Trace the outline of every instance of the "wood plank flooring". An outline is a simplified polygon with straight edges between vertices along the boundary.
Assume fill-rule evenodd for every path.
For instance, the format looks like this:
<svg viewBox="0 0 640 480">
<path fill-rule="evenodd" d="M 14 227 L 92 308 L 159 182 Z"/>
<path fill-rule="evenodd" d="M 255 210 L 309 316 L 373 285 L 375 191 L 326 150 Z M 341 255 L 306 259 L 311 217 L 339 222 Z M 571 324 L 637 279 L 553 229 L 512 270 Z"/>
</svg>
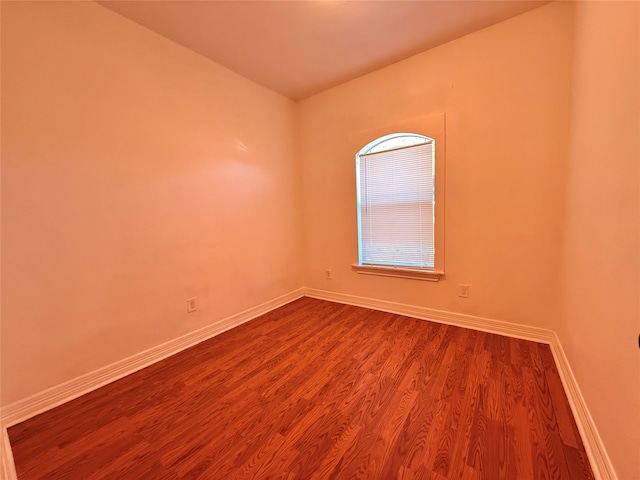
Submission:
<svg viewBox="0 0 640 480">
<path fill-rule="evenodd" d="M 431 480 L 594 479 L 550 351 L 545 345 L 305 297 L 154 365 L 9 429 L 19 479 L 88 479 L 216 479 L 427 479 Z"/>
</svg>

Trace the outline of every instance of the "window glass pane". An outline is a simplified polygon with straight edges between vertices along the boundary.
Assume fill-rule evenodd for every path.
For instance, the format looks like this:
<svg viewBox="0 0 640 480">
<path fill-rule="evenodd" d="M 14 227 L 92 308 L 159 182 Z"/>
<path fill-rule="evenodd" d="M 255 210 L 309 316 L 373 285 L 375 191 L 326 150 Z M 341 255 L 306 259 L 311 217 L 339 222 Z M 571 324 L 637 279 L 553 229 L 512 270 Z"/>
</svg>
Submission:
<svg viewBox="0 0 640 480">
<path fill-rule="evenodd" d="M 362 264 L 379 264 L 434 268 L 434 142 L 426 137 L 411 135 L 403 135 L 384 140 L 359 155 L 358 190 L 360 260 Z"/>
</svg>

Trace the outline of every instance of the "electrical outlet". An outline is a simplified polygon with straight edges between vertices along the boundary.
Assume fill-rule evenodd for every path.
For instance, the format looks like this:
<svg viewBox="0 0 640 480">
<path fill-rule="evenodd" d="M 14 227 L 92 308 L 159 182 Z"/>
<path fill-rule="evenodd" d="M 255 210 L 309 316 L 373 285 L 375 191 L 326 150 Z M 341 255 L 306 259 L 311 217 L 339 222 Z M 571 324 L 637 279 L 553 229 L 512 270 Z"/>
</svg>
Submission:
<svg viewBox="0 0 640 480">
<path fill-rule="evenodd" d="M 325 278 L 328 279 L 332 279 L 332 271 L 330 269 L 326 269 L 328 270 L 325 270 Z"/>
<path fill-rule="evenodd" d="M 196 299 L 196 297 L 191 297 L 186 300 L 187 304 L 187 313 L 191 313 L 197 310 Z"/>
<path fill-rule="evenodd" d="M 462 298 L 468 298 L 469 296 L 470 285 L 468 284 L 459 284 L 458 287 L 458 296 Z"/>
</svg>

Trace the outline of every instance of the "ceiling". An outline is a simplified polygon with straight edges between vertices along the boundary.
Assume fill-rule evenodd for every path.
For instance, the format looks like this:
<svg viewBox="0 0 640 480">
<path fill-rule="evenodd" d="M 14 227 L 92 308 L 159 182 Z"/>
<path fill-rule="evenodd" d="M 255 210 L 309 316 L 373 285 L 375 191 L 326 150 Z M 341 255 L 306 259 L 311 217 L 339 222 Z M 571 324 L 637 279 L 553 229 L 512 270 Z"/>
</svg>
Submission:
<svg viewBox="0 0 640 480">
<path fill-rule="evenodd" d="M 233 1 L 150 0 L 145 1 L 103 0 L 98 3 L 256 82 L 294 100 L 298 100 L 454 39 L 540 6 L 549 2 L 528 0 L 474 1 L 331 0 L 285 1 L 281 0 Z"/>
</svg>

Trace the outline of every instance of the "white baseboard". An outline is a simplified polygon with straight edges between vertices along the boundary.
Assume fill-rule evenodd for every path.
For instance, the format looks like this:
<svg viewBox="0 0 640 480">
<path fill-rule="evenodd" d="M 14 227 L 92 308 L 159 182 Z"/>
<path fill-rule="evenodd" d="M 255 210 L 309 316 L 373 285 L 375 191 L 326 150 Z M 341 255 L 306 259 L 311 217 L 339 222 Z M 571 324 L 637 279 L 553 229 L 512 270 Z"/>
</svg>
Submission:
<svg viewBox="0 0 640 480">
<path fill-rule="evenodd" d="M 338 293 L 315 289 L 305 288 L 304 292 L 305 296 L 383 311 L 446 324 L 464 327 L 491 333 L 543 343 L 550 344 L 554 334 L 552 330 L 524 325 L 458 313 L 436 310 L 424 307 Z"/>
<path fill-rule="evenodd" d="M 571 369 L 556 333 L 552 330 L 457 313 L 437 310 L 411 305 L 309 288 L 302 288 L 292 292 L 140 353 L 36 394 L 2 408 L 2 449 L 0 453 L 2 479 L 16 480 L 15 468 L 6 428 L 46 411 L 170 356 L 299 298 L 305 296 L 378 310 L 532 341 L 549 344 L 557 365 L 561 379 L 595 476 L 596 480 L 618 480 L 615 472 Z"/>
<path fill-rule="evenodd" d="M 301 288 L 262 304 L 216 322 L 212 324 L 99 369 L 30 396 L 22 400 L 13 403 L 2 409 L 1 421 L 3 427 L 9 427 L 62 404 L 139 370 L 230 329 L 297 299 L 303 296 L 303 289 Z"/>
<path fill-rule="evenodd" d="M 2 427 L 1 431 L 0 446 L 1 444 L 0 457 L 0 479 L 5 480 L 17 480 L 17 476 L 12 452 L 6 428 Z"/>
<path fill-rule="evenodd" d="M 451 312 L 442 311 L 411 305 L 314 289 L 304 288 L 305 296 L 378 310 L 487 332 L 548 344 L 552 352 L 569 402 L 596 480 L 617 480 L 616 474 L 593 419 L 590 414 L 557 335 L 553 330 L 534 327 L 485 318 Z"/>
<path fill-rule="evenodd" d="M 554 332 L 550 347 L 569 402 L 596 480 L 617 480 L 617 476 L 594 421 L 588 409 L 568 360 L 556 333 Z"/>
</svg>

